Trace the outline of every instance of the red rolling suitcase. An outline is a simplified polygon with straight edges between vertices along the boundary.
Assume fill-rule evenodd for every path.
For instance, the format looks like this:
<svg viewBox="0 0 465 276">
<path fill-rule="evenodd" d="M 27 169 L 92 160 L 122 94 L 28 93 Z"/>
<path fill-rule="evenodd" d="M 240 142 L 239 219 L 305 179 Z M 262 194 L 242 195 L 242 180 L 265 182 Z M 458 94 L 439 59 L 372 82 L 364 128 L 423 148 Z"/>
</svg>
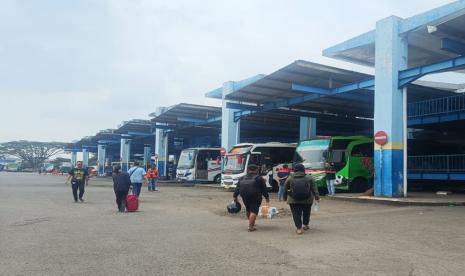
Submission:
<svg viewBox="0 0 465 276">
<path fill-rule="evenodd" d="M 127 197 L 127 205 L 126 207 L 128 212 L 134 212 L 138 210 L 139 205 L 138 196 L 133 193 L 132 189 L 131 189 Z"/>
</svg>

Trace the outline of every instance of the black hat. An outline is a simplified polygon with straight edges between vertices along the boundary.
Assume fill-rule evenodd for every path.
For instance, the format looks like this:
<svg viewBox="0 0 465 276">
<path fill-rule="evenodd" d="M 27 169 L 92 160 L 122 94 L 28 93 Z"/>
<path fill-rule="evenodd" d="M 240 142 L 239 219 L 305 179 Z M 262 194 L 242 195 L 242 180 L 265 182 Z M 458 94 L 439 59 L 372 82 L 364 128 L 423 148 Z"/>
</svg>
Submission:
<svg viewBox="0 0 465 276">
<path fill-rule="evenodd" d="M 305 168 L 303 164 L 296 164 L 294 167 L 294 172 L 305 172 Z"/>
<path fill-rule="evenodd" d="M 252 164 L 248 166 L 248 171 L 257 171 L 258 170 L 258 166 L 253 164 Z"/>
</svg>

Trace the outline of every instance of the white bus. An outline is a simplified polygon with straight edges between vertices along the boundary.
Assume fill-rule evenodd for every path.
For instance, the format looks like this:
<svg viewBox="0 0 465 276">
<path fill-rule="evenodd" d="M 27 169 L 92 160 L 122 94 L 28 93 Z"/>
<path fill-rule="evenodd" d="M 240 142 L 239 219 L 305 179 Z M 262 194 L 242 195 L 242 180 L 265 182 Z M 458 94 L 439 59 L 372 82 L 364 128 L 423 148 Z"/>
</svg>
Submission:
<svg viewBox="0 0 465 276">
<path fill-rule="evenodd" d="M 235 188 L 239 179 L 246 175 L 248 166 L 253 164 L 258 166 L 260 175 L 265 179 L 267 186 L 270 190 L 275 191 L 278 189 L 277 171 L 282 168 L 285 164 L 291 168 L 295 152 L 296 145 L 292 144 L 279 143 L 275 142 L 271 142 L 269 143 L 257 144 L 245 143 L 234 146 L 226 155 L 223 161 L 223 169 L 221 179 L 222 186 L 228 189 Z"/>
<path fill-rule="evenodd" d="M 214 182 L 220 184 L 221 178 L 221 148 L 189 148 L 182 151 L 179 159 L 176 174 L 177 181 L 183 181 Z"/>
</svg>

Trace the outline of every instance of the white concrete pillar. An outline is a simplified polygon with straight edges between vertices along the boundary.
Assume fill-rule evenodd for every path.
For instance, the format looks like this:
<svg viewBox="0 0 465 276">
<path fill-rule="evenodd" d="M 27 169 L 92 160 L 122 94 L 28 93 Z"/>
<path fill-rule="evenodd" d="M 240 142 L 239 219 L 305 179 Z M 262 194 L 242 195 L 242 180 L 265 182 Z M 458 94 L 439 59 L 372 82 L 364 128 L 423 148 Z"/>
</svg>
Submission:
<svg viewBox="0 0 465 276">
<path fill-rule="evenodd" d="M 312 139 L 316 138 L 316 118 L 304 117 L 300 117 L 300 133 L 299 138 L 302 142 L 302 140 Z"/>
<path fill-rule="evenodd" d="M 146 170 L 147 168 L 147 166 L 151 164 L 151 152 L 152 150 L 151 145 L 146 144 L 145 146 L 144 144 L 144 166 Z"/>
<path fill-rule="evenodd" d="M 98 170 L 98 174 L 99 176 L 103 176 L 105 175 L 105 171 L 106 153 L 106 145 L 104 144 L 99 144 L 98 147 L 97 158 Z"/>
<path fill-rule="evenodd" d="M 89 153 L 87 149 L 83 149 L 82 151 L 83 157 L 83 167 L 86 168 L 89 166 Z"/>
<path fill-rule="evenodd" d="M 123 172 L 127 172 L 129 168 L 130 156 L 130 147 L 131 139 L 127 138 L 121 138 L 120 154 L 121 160 L 121 169 Z"/>
<path fill-rule="evenodd" d="M 71 152 L 71 159 L 70 157 L 71 166 L 74 168 L 76 166 L 77 158 L 77 153 L 78 152 L 75 151 Z"/>
</svg>

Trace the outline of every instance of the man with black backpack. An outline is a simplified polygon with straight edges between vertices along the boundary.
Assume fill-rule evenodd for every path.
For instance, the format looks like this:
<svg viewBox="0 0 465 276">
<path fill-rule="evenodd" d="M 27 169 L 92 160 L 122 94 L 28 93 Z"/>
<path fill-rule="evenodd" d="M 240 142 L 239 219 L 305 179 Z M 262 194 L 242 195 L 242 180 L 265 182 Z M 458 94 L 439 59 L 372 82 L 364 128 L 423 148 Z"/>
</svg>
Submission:
<svg viewBox="0 0 465 276">
<path fill-rule="evenodd" d="M 258 167 L 255 165 L 248 166 L 247 175 L 241 179 L 238 183 L 233 196 L 236 203 L 238 195 L 240 195 L 246 208 L 246 212 L 249 223 L 248 231 L 252 232 L 256 230 L 255 226 L 255 222 L 262 200 L 262 196 L 265 197 L 267 203 L 269 203 L 269 197 L 267 189 L 265 180 L 258 174 Z"/>
<path fill-rule="evenodd" d="M 314 199 L 318 201 L 320 200 L 318 189 L 311 176 L 307 176 L 305 172 L 305 168 L 301 163 L 294 166 L 294 174 L 287 179 L 285 183 L 284 198 L 290 206 L 296 228 L 297 228 L 296 233 L 300 235 L 304 230 L 308 230 L 309 226 L 311 209 Z"/>
</svg>

